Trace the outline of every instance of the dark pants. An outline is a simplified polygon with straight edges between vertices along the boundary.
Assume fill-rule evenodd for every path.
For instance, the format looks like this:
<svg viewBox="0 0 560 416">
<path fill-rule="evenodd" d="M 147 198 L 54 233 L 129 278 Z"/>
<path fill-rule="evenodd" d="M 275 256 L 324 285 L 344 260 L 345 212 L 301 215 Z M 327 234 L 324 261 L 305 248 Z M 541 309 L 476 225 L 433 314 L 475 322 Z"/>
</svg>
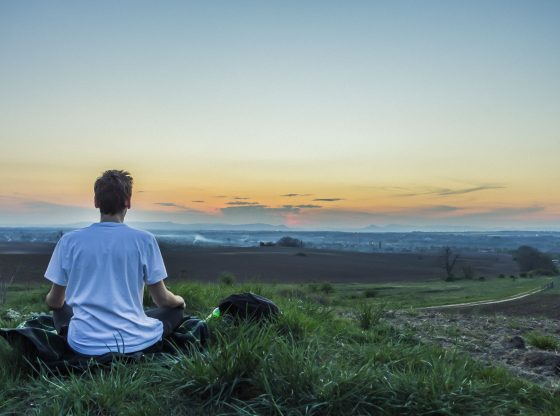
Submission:
<svg viewBox="0 0 560 416">
<path fill-rule="evenodd" d="M 146 316 L 160 320 L 163 324 L 163 337 L 170 335 L 179 325 L 183 318 L 183 308 L 158 308 L 160 307 L 146 310 Z M 63 307 L 53 311 L 53 321 L 58 334 L 65 336 L 67 335 L 68 326 L 73 315 L 73 311 L 71 307 L 65 303 L 64 303 Z"/>
</svg>

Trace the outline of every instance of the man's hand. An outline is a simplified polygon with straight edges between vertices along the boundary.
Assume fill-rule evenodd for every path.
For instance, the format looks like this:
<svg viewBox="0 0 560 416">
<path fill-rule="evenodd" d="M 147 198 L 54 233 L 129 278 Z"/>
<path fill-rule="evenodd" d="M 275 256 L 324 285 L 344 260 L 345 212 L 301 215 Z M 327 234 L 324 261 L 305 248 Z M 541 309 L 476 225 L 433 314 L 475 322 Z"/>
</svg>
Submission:
<svg viewBox="0 0 560 416">
<path fill-rule="evenodd" d="M 177 308 L 178 307 L 184 309 L 186 305 L 184 300 L 183 297 L 179 296 L 180 295 L 175 295 L 175 299 L 177 300 L 178 304 Z"/>
</svg>

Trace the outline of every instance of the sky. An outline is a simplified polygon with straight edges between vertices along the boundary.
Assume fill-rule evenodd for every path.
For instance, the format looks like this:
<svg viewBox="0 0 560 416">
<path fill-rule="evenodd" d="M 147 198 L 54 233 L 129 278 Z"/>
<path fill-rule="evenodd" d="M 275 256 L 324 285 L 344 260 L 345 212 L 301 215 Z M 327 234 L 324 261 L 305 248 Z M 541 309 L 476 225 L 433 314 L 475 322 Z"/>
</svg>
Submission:
<svg viewBox="0 0 560 416">
<path fill-rule="evenodd" d="M 264 223 L 309 229 L 339 228 L 344 229 L 401 224 L 413 229 L 451 227 L 477 228 L 560 229 L 560 24 L 560 3 L 556 1 L 228 1 L 0 1 L 0 225 L 48 225 L 100 220 L 93 204 L 93 182 L 106 169 L 126 169 L 135 177 L 132 205 L 127 221 L 171 221 L 179 223 Z"/>
</svg>

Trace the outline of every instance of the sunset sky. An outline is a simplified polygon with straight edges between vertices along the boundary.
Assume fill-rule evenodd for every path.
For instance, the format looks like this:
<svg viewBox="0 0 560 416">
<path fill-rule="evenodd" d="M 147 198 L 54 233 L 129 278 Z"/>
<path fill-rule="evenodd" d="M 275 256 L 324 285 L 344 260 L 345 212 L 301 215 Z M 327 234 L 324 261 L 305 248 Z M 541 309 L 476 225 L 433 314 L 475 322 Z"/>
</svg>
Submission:
<svg viewBox="0 0 560 416">
<path fill-rule="evenodd" d="M 415 229 L 454 227 L 560 229 L 560 2 L 556 1 L 138 1 L 1 1 L 0 13 L 0 225 L 63 224 L 99 220 L 93 205 L 93 181 L 107 168 L 129 169 L 136 182 L 128 221 L 171 221 L 179 223 L 268 223 L 300 228 L 355 228 L 373 225 L 403 224 Z"/>
</svg>

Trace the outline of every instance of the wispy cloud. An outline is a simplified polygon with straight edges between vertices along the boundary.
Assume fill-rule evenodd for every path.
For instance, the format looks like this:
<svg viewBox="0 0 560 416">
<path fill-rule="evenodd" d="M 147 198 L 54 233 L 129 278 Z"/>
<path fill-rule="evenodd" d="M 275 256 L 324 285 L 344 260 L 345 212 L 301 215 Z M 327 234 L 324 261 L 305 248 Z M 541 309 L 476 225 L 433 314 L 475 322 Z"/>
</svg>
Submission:
<svg viewBox="0 0 560 416">
<path fill-rule="evenodd" d="M 314 201 L 331 202 L 340 201 L 345 199 L 343 198 L 316 198 L 312 200 Z"/>
<path fill-rule="evenodd" d="M 264 205 L 249 205 L 247 206 L 234 206 L 221 208 L 221 212 L 226 220 L 240 222 L 264 222 L 274 224 L 278 224 L 285 223 L 287 218 L 289 218 L 300 213 L 300 209 L 296 207 L 271 207 Z"/>
<path fill-rule="evenodd" d="M 159 205 L 159 206 L 176 208 L 182 212 L 189 213 L 201 213 L 201 211 L 192 208 L 179 204 L 172 202 L 156 202 L 155 205 Z"/>
<path fill-rule="evenodd" d="M 199 203 L 203 203 L 206 201 L 202 200 L 193 200 L 190 202 Z"/>
<path fill-rule="evenodd" d="M 251 198 L 248 197 L 242 197 L 234 196 L 233 199 L 238 200 L 246 200 Z"/>
<path fill-rule="evenodd" d="M 182 209 L 186 208 L 185 206 L 181 205 L 171 202 L 157 202 L 154 204 L 162 206 L 169 207 L 184 208 Z"/>
<path fill-rule="evenodd" d="M 305 194 L 291 193 L 287 193 L 289 194 L 284 194 L 280 196 L 287 197 L 305 196 L 310 196 L 314 194 L 308 194 L 310 193 Z"/>
<path fill-rule="evenodd" d="M 303 204 L 299 205 L 283 205 L 284 208 L 300 208 L 304 209 L 311 208 L 321 208 L 323 207 L 319 205 L 307 204 Z"/>
<path fill-rule="evenodd" d="M 454 206 L 446 205 L 436 205 L 432 206 L 413 208 L 412 211 L 416 214 L 440 214 L 456 212 L 461 210 L 464 208 Z"/>
<path fill-rule="evenodd" d="M 478 185 L 464 188 L 458 188 L 454 189 L 450 188 L 433 188 L 416 191 L 412 191 L 408 190 L 408 192 L 402 193 L 397 194 L 396 196 L 403 197 L 410 197 L 431 195 L 438 196 L 447 196 L 467 194 L 477 192 L 488 190 L 501 189 L 505 189 L 505 186 L 501 185 L 486 184 L 482 185 Z M 395 188 L 394 189 L 403 190 L 406 188 Z"/>
<path fill-rule="evenodd" d="M 255 205 L 259 206 L 262 205 L 258 202 L 240 201 L 230 201 L 225 204 L 227 205 L 241 206 L 244 205 Z"/>
</svg>

